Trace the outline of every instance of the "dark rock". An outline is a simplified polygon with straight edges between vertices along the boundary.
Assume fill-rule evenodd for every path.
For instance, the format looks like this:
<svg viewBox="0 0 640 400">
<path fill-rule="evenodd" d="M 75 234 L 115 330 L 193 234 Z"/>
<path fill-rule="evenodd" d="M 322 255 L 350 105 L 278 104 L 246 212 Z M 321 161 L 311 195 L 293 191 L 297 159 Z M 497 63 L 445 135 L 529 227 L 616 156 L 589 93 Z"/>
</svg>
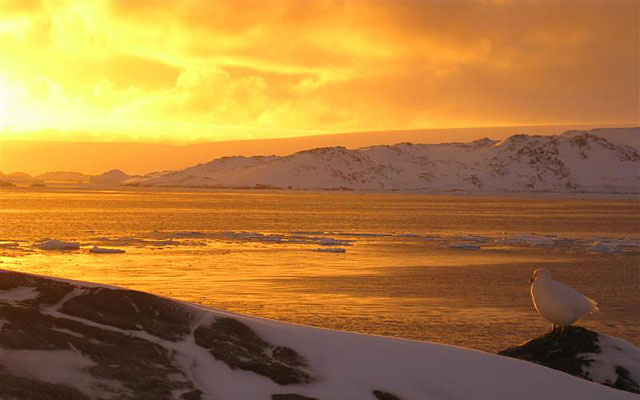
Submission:
<svg viewBox="0 0 640 400">
<path fill-rule="evenodd" d="M 201 400 L 202 398 L 202 393 L 201 391 L 196 389 L 187 393 L 182 394 L 181 396 L 181 400 Z"/>
<path fill-rule="evenodd" d="M 200 346 L 207 349 L 215 358 L 224 362 L 232 368 L 251 371 L 269 378 L 280 385 L 307 383 L 313 380 L 306 369 L 306 362 L 295 350 L 285 347 L 278 347 L 267 342 L 259 336 L 248 326 L 232 318 L 217 318 L 208 325 L 198 327 L 194 333 L 195 342 Z"/>
<path fill-rule="evenodd" d="M 390 393 L 378 390 L 375 390 L 371 393 L 373 393 L 375 397 L 379 400 L 401 400 L 400 398 Z"/>
<path fill-rule="evenodd" d="M 129 332 L 115 329 L 108 323 L 122 317 L 122 310 L 114 311 L 114 316 L 108 307 L 99 307 L 105 314 L 99 318 L 107 329 L 86 324 L 81 320 L 76 320 L 60 311 L 54 312 L 46 305 L 58 304 L 65 296 L 75 290 L 83 290 L 69 283 L 4 271 L 0 275 L 0 290 L 8 290 L 20 287 L 35 287 L 39 293 L 36 299 L 29 299 L 17 304 L 0 301 L 0 318 L 2 325 L 0 332 L 0 348 L 7 351 L 20 350 L 74 351 L 95 363 L 84 371 L 99 381 L 116 381 L 123 388 L 110 390 L 115 398 L 126 400 L 172 400 L 174 391 L 185 391 L 184 400 L 198 400 L 199 393 L 188 380 L 167 349 L 156 343 L 133 335 Z M 57 399 L 84 400 L 90 398 L 76 388 L 59 384 L 55 385 L 11 374 L 3 370 L 0 363 L 0 398 L 33 399 Z M 136 321 L 137 314 L 132 314 L 129 319 Z M 111 291 L 120 294 L 128 291 Z M 144 309 L 145 305 L 139 304 L 140 309 Z M 81 303 L 71 310 L 77 310 Z"/>
<path fill-rule="evenodd" d="M 168 340 L 179 340 L 189 333 L 189 328 L 192 317 L 191 313 L 184 307 L 173 301 L 146 293 L 130 290 L 99 288 L 86 288 L 84 293 L 69 300 L 62 306 L 61 311 L 66 314 L 90 320 L 102 324 L 130 330 L 143 330 L 155 336 Z"/>
<path fill-rule="evenodd" d="M 52 384 L 39 381 L 34 379 L 7 374 L 0 370 L 0 396 L 4 398 L 26 400 L 91 400 L 90 398 L 76 389 L 71 387 L 59 384 Z"/>
<path fill-rule="evenodd" d="M 201 314 L 182 303 L 138 291 L 88 286 L 42 277 L 7 271 L 0 271 L 0 291 L 26 288 L 24 300 L 0 300 L 0 349 L 11 351 L 72 351 L 95 364 L 84 368 L 84 372 L 101 382 L 116 382 L 115 386 L 106 389 L 110 398 L 152 400 L 173 399 L 179 392 L 181 400 L 200 400 L 203 394 L 190 380 L 176 359 L 177 354 L 168 343 L 183 340 L 191 335 L 198 345 L 205 348 L 215 358 L 224 362 L 231 368 L 251 371 L 269 378 L 280 385 L 312 382 L 306 362 L 294 349 L 268 343 L 248 326 L 232 318 L 219 318 L 192 331 L 194 321 Z M 85 399 L 88 394 L 79 391 L 82 387 L 49 384 L 32 380 L 6 372 L 0 362 L 0 398 Z"/>
<path fill-rule="evenodd" d="M 599 343 L 600 335 L 596 332 L 577 326 L 567 326 L 561 334 L 559 329 L 554 330 L 518 346 L 502 350 L 498 354 L 532 362 L 570 374 L 587 380 L 597 382 L 618 389 L 636 393 L 640 393 L 639 383 L 632 379 L 628 370 L 621 366 L 616 366 L 615 370 L 618 377 L 615 382 L 607 381 L 600 381 L 589 372 L 589 368 L 595 360 L 588 355 L 603 352 Z"/>
<path fill-rule="evenodd" d="M 272 395 L 271 396 L 271 400 L 318 400 L 317 398 L 313 398 L 296 394 L 274 394 Z"/>
<path fill-rule="evenodd" d="M 5 271 L 0 272 L 0 290 L 8 290 L 20 287 L 35 287 L 38 292 L 37 299 L 26 301 L 25 304 L 51 305 L 56 303 L 63 299 L 69 293 L 73 290 L 73 286 L 67 283 L 33 276 Z"/>
</svg>

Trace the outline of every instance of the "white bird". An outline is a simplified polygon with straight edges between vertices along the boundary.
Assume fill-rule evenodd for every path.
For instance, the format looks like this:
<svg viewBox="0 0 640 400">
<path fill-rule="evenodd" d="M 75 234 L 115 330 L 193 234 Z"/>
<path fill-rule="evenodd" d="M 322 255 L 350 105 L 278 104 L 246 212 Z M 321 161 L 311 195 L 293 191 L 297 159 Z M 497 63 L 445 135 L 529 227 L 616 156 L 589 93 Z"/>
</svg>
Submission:
<svg viewBox="0 0 640 400">
<path fill-rule="evenodd" d="M 533 277 L 530 281 L 531 284 L 530 291 L 534 306 L 538 313 L 547 320 L 552 323 L 555 331 L 556 326 L 564 327 L 572 324 L 586 314 L 598 311 L 597 302 L 585 296 L 574 289 L 566 285 L 552 280 L 551 275 L 546 269 L 538 269 L 533 272 Z"/>
</svg>

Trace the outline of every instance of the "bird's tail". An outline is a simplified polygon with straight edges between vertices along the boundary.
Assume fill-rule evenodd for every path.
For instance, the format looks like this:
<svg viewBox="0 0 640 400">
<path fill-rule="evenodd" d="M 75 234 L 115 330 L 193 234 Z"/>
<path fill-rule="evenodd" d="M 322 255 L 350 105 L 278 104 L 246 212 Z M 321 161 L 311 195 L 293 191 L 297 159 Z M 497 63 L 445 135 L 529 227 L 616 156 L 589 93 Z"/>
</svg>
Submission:
<svg viewBox="0 0 640 400">
<path fill-rule="evenodd" d="M 592 304 L 592 308 L 589 311 L 590 314 L 594 314 L 600 311 L 599 306 L 598 308 L 598 303 L 594 300 L 590 298 L 585 296 L 586 299 Z"/>
</svg>

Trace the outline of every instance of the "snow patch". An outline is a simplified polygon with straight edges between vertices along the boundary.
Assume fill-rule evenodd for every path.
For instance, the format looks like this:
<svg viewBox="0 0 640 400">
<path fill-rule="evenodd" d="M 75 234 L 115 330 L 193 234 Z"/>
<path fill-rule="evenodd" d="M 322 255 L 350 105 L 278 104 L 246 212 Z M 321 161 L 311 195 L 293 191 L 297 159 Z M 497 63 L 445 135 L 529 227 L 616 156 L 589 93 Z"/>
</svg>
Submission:
<svg viewBox="0 0 640 400">
<path fill-rule="evenodd" d="M 618 378 L 617 368 L 622 367 L 628 372 L 631 379 L 636 382 L 640 382 L 640 349 L 636 347 L 624 340 L 599 333 L 598 338 L 599 353 L 591 353 L 583 354 L 584 359 L 591 361 L 588 366 L 583 367 L 583 371 L 589 374 L 593 381 L 601 383 L 614 383 Z"/>
<path fill-rule="evenodd" d="M 124 393 L 124 388 L 116 381 L 96 379 L 86 370 L 98 364 L 82 355 L 79 351 L 71 350 L 18 350 L 0 349 L 0 364 L 10 373 L 18 376 L 22 376 L 53 384 L 60 384 L 74 387 L 92 398 L 103 398 Z"/>
<path fill-rule="evenodd" d="M 39 291 L 34 287 L 19 287 L 6 290 L 0 290 L 0 301 L 13 304 L 35 299 L 39 296 Z"/>
</svg>

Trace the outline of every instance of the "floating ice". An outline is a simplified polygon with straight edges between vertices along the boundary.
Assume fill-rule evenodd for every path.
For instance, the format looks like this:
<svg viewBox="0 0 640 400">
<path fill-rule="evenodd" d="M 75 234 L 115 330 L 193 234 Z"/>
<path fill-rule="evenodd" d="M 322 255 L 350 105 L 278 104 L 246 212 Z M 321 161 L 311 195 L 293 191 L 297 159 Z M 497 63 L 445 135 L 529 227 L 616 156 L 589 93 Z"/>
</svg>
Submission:
<svg viewBox="0 0 640 400">
<path fill-rule="evenodd" d="M 593 243 L 587 250 L 592 252 L 596 252 L 609 253 L 617 252 L 618 250 L 614 247 L 602 242 L 593 242 Z"/>
<path fill-rule="evenodd" d="M 504 244 L 525 245 L 532 245 L 553 246 L 560 239 L 555 236 L 542 236 L 522 234 L 523 235 L 517 235 L 499 240 L 499 242 Z"/>
<path fill-rule="evenodd" d="M 331 253 L 345 253 L 346 251 L 346 249 L 342 248 L 317 248 L 313 250 L 314 252 Z"/>
<path fill-rule="evenodd" d="M 474 244 L 464 243 L 453 243 L 449 244 L 450 248 L 462 250 L 479 250 L 482 248 L 479 246 Z"/>
<path fill-rule="evenodd" d="M 90 249 L 91 254 L 92 253 L 103 254 L 118 254 L 125 253 L 125 250 L 119 249 L 107 248 L 103 248 L 96 246 Z"/>
<path fill-rule="evenodd" d="M 364 237 L 381 237 L 392 236 L 389 234 L 374 233 L 358 232 L 332 232 L 328 234 L 339 236 L 343 236 Z"/>
<path fill-rule="evenodd" d="M 202 232 L 195 231 L 192 231 L 188 232 L 173 232 L 172 236 L 180 238 L 185 237 L 189 238 L 190 237 L 202 237 L 206 236 L 206 234 Z"/>
<path fill-rule="evenodd" d="M 349 246 L 353 245 L 350 242 L 350 241 L 334 239 L 332 238 L 321 238 L 321 239 L 317 241 L 317 244 L 324 246 Z"/>
<path fill-rule="evenodd" d="M 36 246 L 42 250 L 77 250 L 81 247 L 79 243 L 71 242 L 65 242 L 57 240 L 47 240 L 39 244 Z"/>
</svg>

